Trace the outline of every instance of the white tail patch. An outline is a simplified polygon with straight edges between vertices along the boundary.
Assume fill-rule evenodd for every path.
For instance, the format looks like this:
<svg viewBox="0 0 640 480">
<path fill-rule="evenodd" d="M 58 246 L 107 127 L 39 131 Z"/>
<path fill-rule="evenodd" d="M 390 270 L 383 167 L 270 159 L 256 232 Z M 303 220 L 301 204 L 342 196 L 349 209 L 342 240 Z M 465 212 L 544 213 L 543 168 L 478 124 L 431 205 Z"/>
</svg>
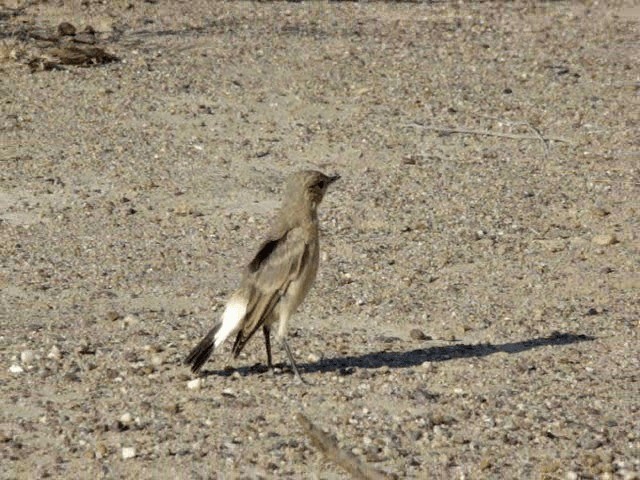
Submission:
<svg viewBox="0 0 640 480">
<path fill-rule="evenodd" d="M 238 298 L 232 297 L 226 305 L 222 318 L 222 324 L 215 336 L 215 343 L 214 345 L 216 349 L 231 335 L 237 331 L 246 313 L 246 302 Z"/>
</svg>

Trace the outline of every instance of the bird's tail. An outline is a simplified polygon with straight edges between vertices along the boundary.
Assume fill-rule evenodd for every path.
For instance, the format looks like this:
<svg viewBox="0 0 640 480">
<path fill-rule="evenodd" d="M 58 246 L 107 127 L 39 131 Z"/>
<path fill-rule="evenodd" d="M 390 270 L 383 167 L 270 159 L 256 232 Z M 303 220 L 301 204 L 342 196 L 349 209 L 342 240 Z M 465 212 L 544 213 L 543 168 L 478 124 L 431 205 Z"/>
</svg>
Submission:
<svg viewBox="0 0 640 480">
<path fill-rule="evenodd" d="M 218 322 L 189 354 L 185 360 L 185 364 L 191 365 L 191 371 L 194 373 L 198 373 L 204 364 L 206 362 L 213 352 L 215 347 L 215 337 L 217 333 L 222 325 L 222 322 Z"/>
<path fill-rule="evenodd" d="M 237 296 L 233 296 L 227 304 L 221 319 L 191 352 L 185 360 L 185 364 L 189 364 L 193 373 L 197 373 L 212 354 L 215 348 L 219 347 L 229 336 L 237 331 L 246 313 L 246 302 Z"/>
</svg>

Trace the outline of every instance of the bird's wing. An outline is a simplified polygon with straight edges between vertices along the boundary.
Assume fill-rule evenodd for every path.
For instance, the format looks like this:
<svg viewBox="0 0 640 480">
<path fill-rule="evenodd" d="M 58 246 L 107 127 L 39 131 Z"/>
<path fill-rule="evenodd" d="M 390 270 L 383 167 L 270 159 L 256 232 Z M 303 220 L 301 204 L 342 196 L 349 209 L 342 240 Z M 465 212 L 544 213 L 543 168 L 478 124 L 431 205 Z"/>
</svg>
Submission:
<svg viewBox="0 0 640 480">
<path fill-rule="evenodd" d="M 280 299 L 287 291 L 292 281 L 296 279 L 309 254 L 309 248 L 303 228 L 296 227 L 284 231 L 277 235 L 273 235 L 263 243 L 258 252 L 248 266 L 242 287 L 248 300 L 246 314 L 235 341 L 232 352 L 236 357 L 256 330 L 261 327 L 271 314 Z"/>
</svg>

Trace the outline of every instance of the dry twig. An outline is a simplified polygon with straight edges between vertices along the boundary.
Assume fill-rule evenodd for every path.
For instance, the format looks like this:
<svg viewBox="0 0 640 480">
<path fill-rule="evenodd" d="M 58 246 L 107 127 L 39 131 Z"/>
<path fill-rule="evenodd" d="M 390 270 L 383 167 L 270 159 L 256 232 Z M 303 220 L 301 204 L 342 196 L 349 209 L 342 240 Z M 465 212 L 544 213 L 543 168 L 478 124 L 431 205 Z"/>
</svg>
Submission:
<svg viewBox="0 0 640 480">
<path fill-rule="evenodd" d="M 445 134 L 454 134 L 454 133 L 470 135 L 492 136 L 518 140 L 541 140 L 544 142 L 553 141 L 572 144 L 569 140 L 558 137 L 544 137 L 540 135 L 513 134 L 489 131 L 490 130 L 478 130 L 456 127 L 446 127 L 427 125 L 423 125 L 416 122 L 414 122 L 407 124 L 408 127 L 419 128 L 426 130 L 433 131 Z"/>
<path fill-rule="evenodd" d="M 324 456 L 332 461 L 349 473 L 354 478 L 360 480 L 387 480 L 388 476 L 377 470 L 359 461 L 356 457 L 349 453 L 342 450 L 338 447 L 337 442 L 315 425 L 302 413 L 297 413 L 295 417 L 311 440 L 312 444 L 325 455 Z"/>
</svg>

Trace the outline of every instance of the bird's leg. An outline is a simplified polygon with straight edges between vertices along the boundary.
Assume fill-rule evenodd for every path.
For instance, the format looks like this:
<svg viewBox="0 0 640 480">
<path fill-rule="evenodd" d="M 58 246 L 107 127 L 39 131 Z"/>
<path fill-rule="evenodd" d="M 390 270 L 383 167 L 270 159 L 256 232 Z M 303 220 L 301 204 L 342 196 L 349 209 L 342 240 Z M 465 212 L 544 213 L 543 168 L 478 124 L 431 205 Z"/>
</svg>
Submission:
<svg viewBox="0 0 640 480">
<path fill-rule="evenodd" d="M 267 363 L 268 369 L 273 375 L 273 368 L 271 351 L 270 334 L 270 329 L 268 325 L 263 325 L 263 331 L 267 356 Z"/>
<path fill-rule="evenodd" d="M 294 373 L 295 380 L 301 383 L 307 383 L 302 377 L 299 372 L 290 349 L 284 337 L 281 339 L 281 343 L 287 355 L 289 362 Z"/>
</svg>

